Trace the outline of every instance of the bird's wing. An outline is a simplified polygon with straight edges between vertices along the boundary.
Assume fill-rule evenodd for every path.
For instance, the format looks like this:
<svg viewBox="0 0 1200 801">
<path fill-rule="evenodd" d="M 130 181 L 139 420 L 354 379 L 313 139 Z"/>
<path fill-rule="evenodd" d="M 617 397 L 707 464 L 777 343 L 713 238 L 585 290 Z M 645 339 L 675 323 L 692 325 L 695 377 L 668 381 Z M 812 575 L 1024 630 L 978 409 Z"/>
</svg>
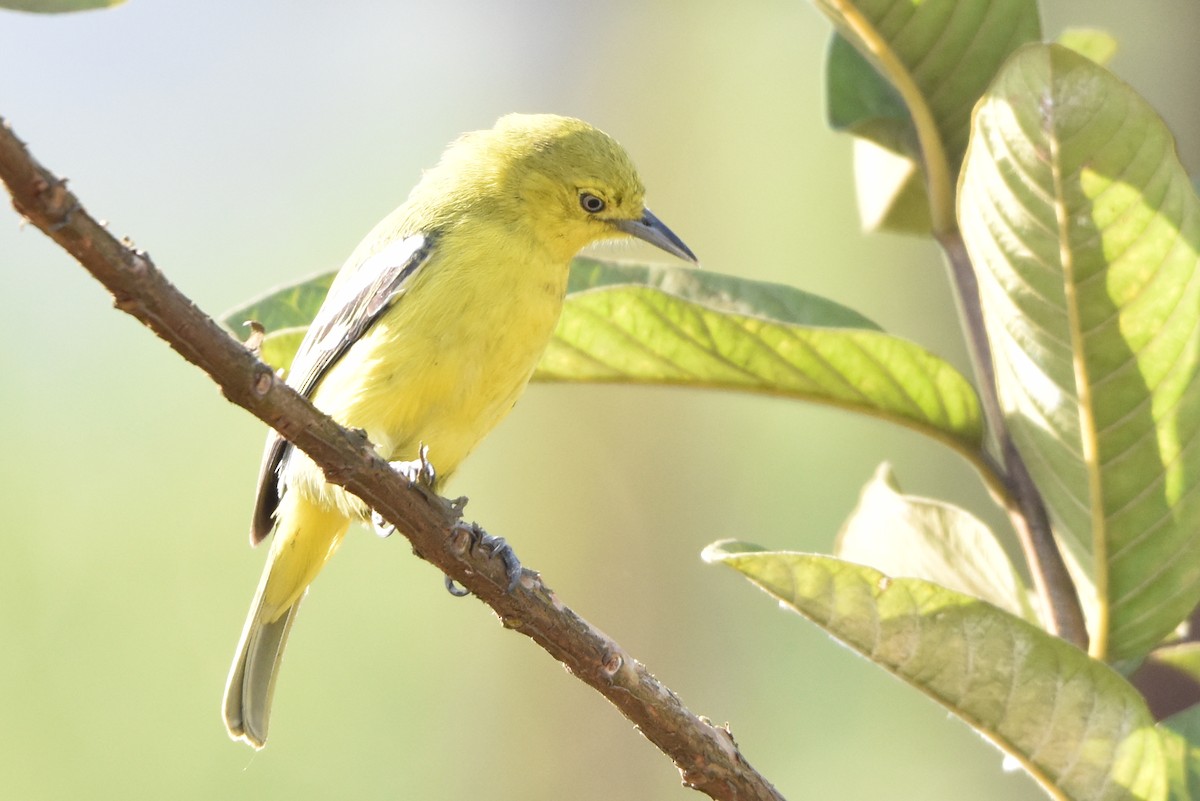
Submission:
<svg viewBox="0 0 1200 801">
<path fill-rule="evenodd" d="M 414 275 L 429 260 L 434 237 L 418 234 L 393 242 L 337 279 L 305 335 L 289 371 L 287 383 L 303 395 L 309 398 L 317 385 L 337 361 L 403 293 Z M 273 525 L 273 515 L 280 496 L 279 482 L 281 469 L 291 445 L 274 431 L 268 437 L 260 470 L 256 502 L 251 529 L 251 540 L 255 545 L 268 535 Z"/>
</svg>

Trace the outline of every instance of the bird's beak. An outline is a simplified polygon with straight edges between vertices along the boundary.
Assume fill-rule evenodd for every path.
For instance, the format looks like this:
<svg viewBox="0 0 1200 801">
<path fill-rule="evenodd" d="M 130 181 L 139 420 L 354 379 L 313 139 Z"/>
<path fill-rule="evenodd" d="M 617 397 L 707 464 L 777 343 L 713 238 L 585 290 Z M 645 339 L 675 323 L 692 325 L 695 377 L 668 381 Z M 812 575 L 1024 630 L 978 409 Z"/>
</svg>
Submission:
<svg viewBox="0 0 1200 801">
<path fill-rule="evenodd" d="M 647 242 L 688 262 L 698 265 L 698 260 L 686 244 L 652 213 L 647 208 L 639 220 L 612 220 L 613 225 L 622 232 Z"/>
</svg>

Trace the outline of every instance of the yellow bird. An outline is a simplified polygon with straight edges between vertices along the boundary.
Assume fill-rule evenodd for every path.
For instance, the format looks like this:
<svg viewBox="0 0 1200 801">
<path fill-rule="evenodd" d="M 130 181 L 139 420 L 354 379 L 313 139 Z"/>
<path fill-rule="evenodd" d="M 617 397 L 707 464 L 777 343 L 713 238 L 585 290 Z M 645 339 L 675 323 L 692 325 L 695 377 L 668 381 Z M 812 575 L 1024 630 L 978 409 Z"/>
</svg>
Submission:
<svg viewBox="0 0 1200 801">
<path fill-rule="evenodd" d="M 560 316 L 571 260 L 586 244 L 631 235 L 693 263 L 693 252 L 643 205 L 644 188 L 626 151 L 608 135 L 579 120 L 557 116 L 511 114 L 500 119 L 492 129 L 465 134 L 447 148 L 436 168 L 426 171 L 406 202 L 376 226 L 347 259 L 302 343 L 288 375 L 288 383 L 344 426 L 365 430 L 377 450 L 388 460 L 417 462 L 423 445 L 440 481 L 450 476 L 477 443 L 508 413 L 527 384 Z M 311 460 L 272 433 L 264 453 L 251 532 L 253 544 L 276 532 L 227 681 L 223 715 L 230 735 L 259 749 L 265 744 L 272 696 L 283 649 L 298 606 L 311 582 L 341 542 L 351 521 L 366 519 L 370 513 L 356 497 L 329 483 Z"/>
</svg>

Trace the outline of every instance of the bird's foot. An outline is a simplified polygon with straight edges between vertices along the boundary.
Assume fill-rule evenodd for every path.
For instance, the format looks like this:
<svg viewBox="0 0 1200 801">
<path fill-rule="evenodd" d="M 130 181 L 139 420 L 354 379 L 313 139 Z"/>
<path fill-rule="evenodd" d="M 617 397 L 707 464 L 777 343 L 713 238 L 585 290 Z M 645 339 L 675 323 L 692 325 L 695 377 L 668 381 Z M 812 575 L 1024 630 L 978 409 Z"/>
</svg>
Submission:
<svg viewBox="0 0 1200 801">
<path fill-rule="evenodd" d="M 508 580 L 507 592 L 512 593 L 516 588 L 523 572 L 521 564 L 513 549 L 503 538 L 490 535 L 476 524 L 459 522 L 453 529 L 451 537 L 460 537 L 464 540 L 463 552 L 472 552 L 479 548 L 485 549 L 489 558 L 502 560 Z M 467 589 L 458 586 L 448 574 L 445 578 L 445 586 L 453 596 L 462 597 L 470 593 Z"/>
<path fill-rule="evenodd" d="M 431 491 L 435 491 L 436 472 L 428 457 L 429 450 L 428 446 L 422 445 L 419 449 L 417 459 L 409 461 L 395 461 L 389 462 L 390 466 L 412 484 L 419 484 Z M 371 516 L 372 527 L 376 534 L 382 538 L 390 537 L 396 531 L 395 526 L 389 523 L 377 512 L 372 509 Z"/>
</svg>

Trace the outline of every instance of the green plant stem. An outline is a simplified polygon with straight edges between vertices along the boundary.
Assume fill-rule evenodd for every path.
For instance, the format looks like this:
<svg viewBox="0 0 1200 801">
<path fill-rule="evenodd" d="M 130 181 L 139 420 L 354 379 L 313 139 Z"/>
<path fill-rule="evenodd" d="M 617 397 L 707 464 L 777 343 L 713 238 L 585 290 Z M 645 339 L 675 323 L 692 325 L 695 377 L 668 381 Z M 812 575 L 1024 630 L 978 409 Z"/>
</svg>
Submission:
<svg viewBox="0 0 1200 801">
<path fill-rule="evenodd" d="M 1052 534 L 1045 506 L 1007 429 L 997 395 L 994 366 L 983 320 L 976 278 L 956 223 L 953 174 L 938 125 L 927 99 L 911 72 L 856 4 L 842 0 L 817 0 L 817 5 L 831 17 L 898 92 L 909 111 L 920 148 L 929 199 L 933 231 L 950 261 L 951 276 L 976 375 L 984 416 L 1000 456 L 998 464 L 984 454 L 974 462 L 987 465 L 984 480 L 994 492 L 1002 486 L 999 499 L 1009 513 L 1031 571 L 1035 587 L 1049 614 L 1051 631 L 1086 650 L 1088 635 L 1076 589 Z"/>
<path fill-rule="evenodd" d="M 1044 502 L 1008 430 L 998 398 L 994 364 L 984 323 L 976 276 L 961 235 L 955 231 L 937 236 L 948 260 L 951 279 L 976 376 L 984 416 L 999 456 L 998 470 L 1006 491 L 1001 500 L 1012 522 L 1031 572 L 1035 587 L 1049 615 L 1049 624 L 1053 633 L 1086 651 L 1088 644 L 1086 624 L 1076 589 L 1053 535 Z"/>
</svg>

